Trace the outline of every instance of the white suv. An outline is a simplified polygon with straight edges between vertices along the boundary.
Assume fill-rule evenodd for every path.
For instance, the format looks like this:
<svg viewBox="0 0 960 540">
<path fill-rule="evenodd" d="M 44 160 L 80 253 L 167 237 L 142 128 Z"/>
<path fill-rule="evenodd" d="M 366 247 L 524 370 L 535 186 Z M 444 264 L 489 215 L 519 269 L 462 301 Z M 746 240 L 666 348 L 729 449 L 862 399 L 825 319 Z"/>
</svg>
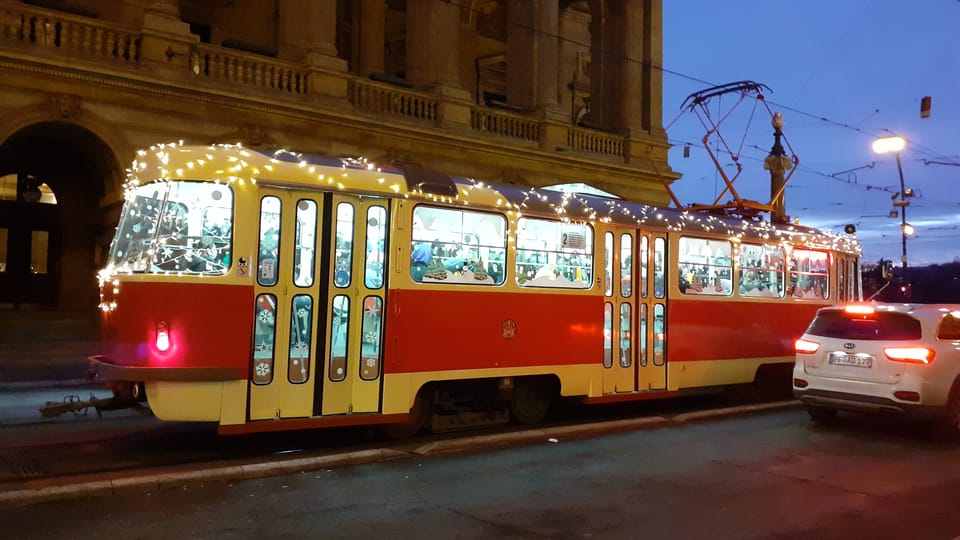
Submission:
<svg viewBox="0 0 960 540">
<path fill-rule="evenodd" d="M 793 391 L 815 421 L 829 420 L 840 410 L 871 412 L 888 412 L 935 419 L 946 434 L 956 435 L 960 428 L 960 304 L 901 304 L 855 303 L 820 309 L 803 336 L 795 342 L 796 356 L 793 378 Z"/>
</svg>

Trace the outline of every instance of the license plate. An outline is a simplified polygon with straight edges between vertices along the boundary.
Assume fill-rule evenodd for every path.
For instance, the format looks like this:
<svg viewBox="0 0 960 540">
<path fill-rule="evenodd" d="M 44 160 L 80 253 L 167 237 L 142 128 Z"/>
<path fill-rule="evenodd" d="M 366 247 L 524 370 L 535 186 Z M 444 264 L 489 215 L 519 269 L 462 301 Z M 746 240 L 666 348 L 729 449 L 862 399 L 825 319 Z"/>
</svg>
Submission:
<svg viewBox="0 0 960 540">
<path fill-rule="evenodd" d="M 863 367 L 868 368 L 872 366 L 872 356 L 861 354 L 849 354 L 841 352 L 835 352 L 830 354 L 829 359 L 829 364 L 857 367 Z"/>
</svg>

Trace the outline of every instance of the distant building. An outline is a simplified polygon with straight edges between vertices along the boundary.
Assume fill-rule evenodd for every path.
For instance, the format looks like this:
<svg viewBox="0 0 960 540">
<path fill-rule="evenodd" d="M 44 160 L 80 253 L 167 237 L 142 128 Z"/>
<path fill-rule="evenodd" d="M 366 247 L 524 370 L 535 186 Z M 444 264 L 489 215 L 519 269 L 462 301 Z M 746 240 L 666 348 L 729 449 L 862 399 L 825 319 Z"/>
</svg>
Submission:
<svg viewBox="0 0 960 540">
<path fill-rule="evenodd" d="M 190 143 L 240 142 L 336 156 L 362 156 L 376 163 L 412 164 L 452 175 L 535 186 L 580 182 L 616 195 L 649 203 L 668 204 L 667 185 L 679 176 L 667 164 L 668 141 L 662 126 L 662 0 L 581 1 L 563 0 L 133 0 L 0 0 L 0 308 L 46 306 L 66 311 L 94 311 L 98 301 L 95 277 L 116 226 L 125 172 L 138 148 L 181 139 Z"/>
</svg>

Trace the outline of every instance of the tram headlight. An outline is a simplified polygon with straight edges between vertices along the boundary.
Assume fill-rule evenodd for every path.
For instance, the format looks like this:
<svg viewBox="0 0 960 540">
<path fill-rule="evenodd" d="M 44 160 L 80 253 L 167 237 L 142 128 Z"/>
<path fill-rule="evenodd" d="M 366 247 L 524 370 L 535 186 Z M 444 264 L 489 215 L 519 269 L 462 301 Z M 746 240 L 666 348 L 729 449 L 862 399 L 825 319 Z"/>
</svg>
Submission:
<svg viewBox="0 0 960 540">
<path fill-rule="evenodd" d="M 169 327 L 168 323 L 164 321 L 157 322 L 156 331 L 156 339 L 155 344 L 157 349 L 162 352 L 166 352 L 170 347 Z"/>
</svg>

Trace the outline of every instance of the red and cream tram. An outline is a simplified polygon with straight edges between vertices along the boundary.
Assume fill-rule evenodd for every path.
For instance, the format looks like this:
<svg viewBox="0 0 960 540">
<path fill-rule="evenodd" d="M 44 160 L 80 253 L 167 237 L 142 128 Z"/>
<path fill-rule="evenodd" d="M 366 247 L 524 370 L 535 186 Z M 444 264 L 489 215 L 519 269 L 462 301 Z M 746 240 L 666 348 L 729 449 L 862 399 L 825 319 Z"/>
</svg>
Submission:
<svg viewBox="0 0 960 540">
<path fill-rule="evenodd" d="M 688 391 L 750 383 L 769 370 L 791 370 L 794 343 L 819 307 L 860 298 L 859 245 L 853 237 L 792 225 L 647 206 L 606 197 L 485 183 L 416 170 L 379 168 L 362 161 L 324 158 L 282 151 L 267 153 L 234 145 L 188 146 L 172 143 L 141 151 L 129 171 L 126 198 L 107 266 L 100 274 L 103 350 L 90 360 L 92 374 L 113 386 L 116 400 L 145 401 L 162 420 L 218 422 L 221 434 L 377 423 L 396 436 L 428 426 L 438 430 L 486 420 L 538 421 L 559 396 L 602 402 L 676 396 Z"/>
</svg>

